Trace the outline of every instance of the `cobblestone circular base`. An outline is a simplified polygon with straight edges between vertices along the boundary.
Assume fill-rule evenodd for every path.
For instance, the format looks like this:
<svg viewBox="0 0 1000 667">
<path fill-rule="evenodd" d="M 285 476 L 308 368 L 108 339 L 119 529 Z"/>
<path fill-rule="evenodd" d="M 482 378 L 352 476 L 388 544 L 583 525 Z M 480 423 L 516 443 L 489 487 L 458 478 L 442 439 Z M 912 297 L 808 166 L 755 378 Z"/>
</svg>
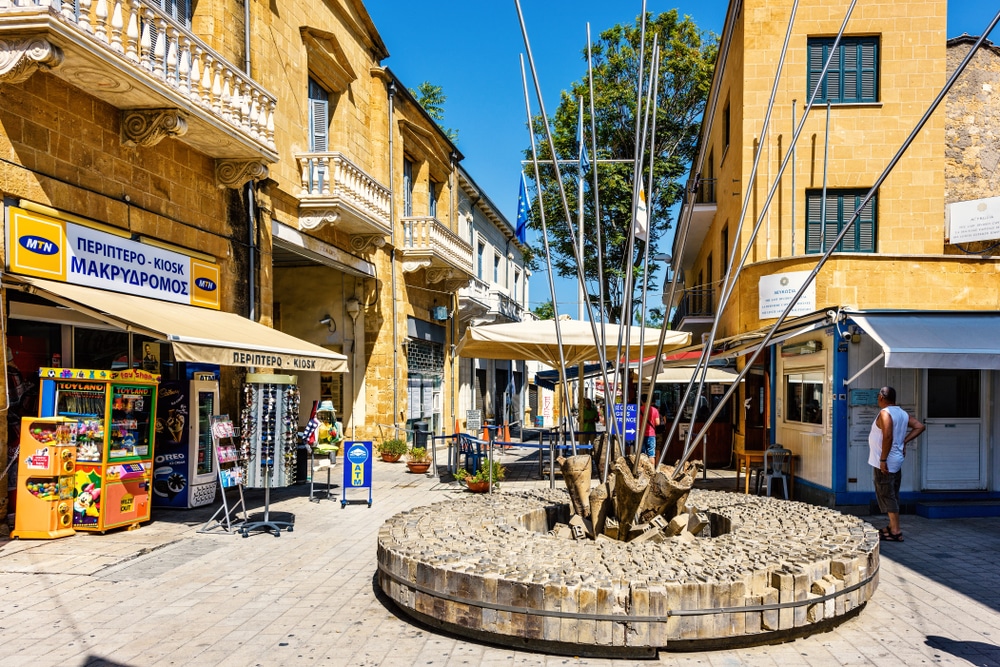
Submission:
<svg viewBox="0 0 1000 667">
<path fill-rule="evenodd" d="M 501 644 L 572 655 L 633 656 L 654 654 L 657 649 L 702 648 L 771 642 L 816 632 L 855 613 L 868 601 L 877 586 L 879 547 L 877 530 L 858 518 L 813 505 L 730 493 L 692 490 L 687 503 L 710 516 L 711 537 L 672 538 L 660 544 L 561 539 L 546 534 L 555 523 L 569 519 L 568 494 L 560 489 L 463 497 L 397 514 L 381 527 L 378 543 L 378 580 L 382 590 L 410 615 L 438 627 Z"/>
</svg>

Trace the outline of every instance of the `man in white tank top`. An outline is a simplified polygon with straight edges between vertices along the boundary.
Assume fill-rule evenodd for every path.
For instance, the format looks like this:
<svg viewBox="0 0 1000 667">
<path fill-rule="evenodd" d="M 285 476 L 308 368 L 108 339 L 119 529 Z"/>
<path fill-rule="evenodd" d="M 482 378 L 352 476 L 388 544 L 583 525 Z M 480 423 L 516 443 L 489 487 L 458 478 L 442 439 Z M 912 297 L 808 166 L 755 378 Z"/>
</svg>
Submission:
<svg viewBox="0 0 1000 667">
<path fill-rule="evenodd" d="M 901 469 L 905 454 L 905 445 L 920 435 L 925 429 L 924 425 L 896 405 L 896 393 L 894 388 L 886 386 L 879 390 L 877 400 L 880 410 L 873 424 L 869 437 L 870 454 L 868 463 L 874 468 L 874 482 L 877 501 L 882 512 L 887 512 L 889 519 L 889 526 L 878 531 L 882 540 L 902 542 L 903 538 L 899 523 L 899 493 L 901 481 Z"/>
</svg>

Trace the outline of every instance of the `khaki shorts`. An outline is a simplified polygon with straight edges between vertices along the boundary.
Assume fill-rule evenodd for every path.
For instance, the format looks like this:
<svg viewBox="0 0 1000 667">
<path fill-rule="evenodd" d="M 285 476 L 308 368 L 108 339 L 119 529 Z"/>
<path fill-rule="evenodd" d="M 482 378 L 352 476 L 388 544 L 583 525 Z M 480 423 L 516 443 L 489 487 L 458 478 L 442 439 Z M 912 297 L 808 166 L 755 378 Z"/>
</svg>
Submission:
<svg viewBox="0 0 1000 667">
<path fill-rule="evenodd" d="M 899 494 L 901 483 L 901 470 L 894 473 L 883 473 L 880 469 L 873 468 L 876 497 L 880 510 L 884 513 L 899 513 Z"/>
</svg>

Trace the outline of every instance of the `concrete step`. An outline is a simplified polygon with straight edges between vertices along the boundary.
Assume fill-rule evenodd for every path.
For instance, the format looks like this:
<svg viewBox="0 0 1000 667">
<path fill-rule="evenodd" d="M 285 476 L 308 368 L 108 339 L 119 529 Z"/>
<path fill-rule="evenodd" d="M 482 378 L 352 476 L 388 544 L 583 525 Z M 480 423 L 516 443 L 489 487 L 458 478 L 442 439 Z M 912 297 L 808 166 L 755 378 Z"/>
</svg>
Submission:
<svg viewBox="0 0 1000 667">
<path fill-rule="evenodd" d="M 915 508 L 917 515 L 930 519 L 955 518 L 1000 517 L 1000 500 L 977 500 L 973 501 L 952 501 L 918 502 Z"/>
</svg>

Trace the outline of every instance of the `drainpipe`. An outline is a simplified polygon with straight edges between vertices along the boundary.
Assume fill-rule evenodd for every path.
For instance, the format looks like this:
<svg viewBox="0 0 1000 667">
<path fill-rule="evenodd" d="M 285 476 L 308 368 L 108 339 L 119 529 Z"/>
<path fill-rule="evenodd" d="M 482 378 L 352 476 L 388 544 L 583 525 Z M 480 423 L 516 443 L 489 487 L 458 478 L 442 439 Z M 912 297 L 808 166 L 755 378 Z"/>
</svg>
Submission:
<svg viewBox="0 0 1000 667">
<path fill-rule="evenodd" d="M 257 321 L 255 303 L 256 299 L 255 278 L 256 221 L 255 200 L 255 191 L 254 180 L 247 181 L 246 190 L 248 222 L 248 261 L 249 309 L 248 318 L 253 321 Z"/>
<path fill-rule="evenodd" d="M 250 16 L 250 0 L 244 0 L 244 26 L 245 58 L 245 62 L 244 66 L 246 75 L 251 77 L 251 39 Z"/>
<path fill-rule="evenodd" d="M 457 384 L 455 351 L 457 340 L 458 291 L 451 294 L 452 324 L 450 328 L 451 340 L 448 348 L 451 370 L 450 392 L 451 398 L 451 420 L 453 424 L 457 421 L 457 401 L 456 388 Z M 451 171 L 449 175 L 450 184 L 449 211 L 449 223 L 455 225 L 456 234 L 458 230 L 457 211 L 457 193 L 458 183 L 455 175 L 457 164 L 457 153 L 452 150 L 450 157 Z M 446 432 L 445 423 L 441 423 L 441 435 Z"/>
<path fill-rule="evenodd" d="M 397 426 L 399 411 L 399 345 L 397 328 L 396 273 L 396 222 L 394 176 L 394 135 L 393 128 L 394 106 L 394 96 L 396 92 L 395 79 L 389 81 L 387 88 L 388 96 L 388 135 L 390 210 L 390 240 L 391 248 L 390 255 L 392 332 L 393 346 L 393 426 Z M 394 431 L 393 438 L 397 435 Z"/>
</svg>

